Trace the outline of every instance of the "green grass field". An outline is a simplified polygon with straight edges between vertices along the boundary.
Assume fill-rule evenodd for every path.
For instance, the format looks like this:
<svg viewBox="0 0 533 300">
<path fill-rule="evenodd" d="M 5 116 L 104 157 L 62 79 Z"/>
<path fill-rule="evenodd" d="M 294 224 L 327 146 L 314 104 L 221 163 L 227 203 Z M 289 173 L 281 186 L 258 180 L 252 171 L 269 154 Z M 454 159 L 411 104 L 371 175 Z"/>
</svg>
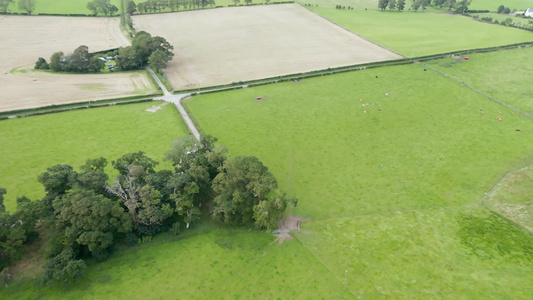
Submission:
<svg viewBox="0 0 533 300">
<path fill-rule="evenodd" d="M 379 10 L 377 0 L 301 0 L 297 3 L 306 4 L 311 4 L 312 6 L 316 6 L 324 8 L 335 8 L 336 5 L 349 6 L 357 10 L 362 10 L 366 9 L 371 10 Z M 485 10 L 496 11 L 499 5 L 504 5 L 512 10 L 515 9 L 521 10 L 532 6 L 530 0 L 508 0 L 504 1 L 500 0 L 473 0 L 469 8 L 472 10 Z M 409 9 L 412 2 L 406 2 L 406 10 Z M 434 9 L 428 6 L 428 10 L 432 10 Z"/>
<path fill-rule="evenodd" d="M 397 212 L 386 214 L 367 215 L 354 218 L 340 218 L 302 223 L 302 232 L 297 234 L 298 239 L 336 274 L 342 274 L 348 269 L 348 285 L 364 299 L 526 299 L 530 297 L 533 284 L 533 240 L 529 234 L 521 231 L 483 209 L 474 206 Z"/>
<path fill-rule="evenodd" d="M 297 210 L 302 217 L 330 217 L 467 203 L 475 201 L 488 190 L 509 170 L 516 169 L 531 161 L 533 145 L 529 142 L 533 127 L 533 120 L 521 115 L 513 115 L 511 110 L 495 103 L 437 72 L 424 70 L 423 66 L 415 64 L 406 66 L 382 68 L 320 78 L 306 79 L 297 83 L 286 83 L 196 97 L 186 103 L 204 131 L 218 137 L 231 150 L 233 155 L 250 154 L 257 155 L 273 171 L 283 188 L 290 188 L 290 194 L 305 199 Z M 253 100 L 260 96 L 266 99 L 262 103 Z M 504 122 L 496 120 L 500 115 Z M 480 107 L 485 114 L 480 114 Z"/>
<path fill-rule="evenodd" d="M 525 48 L 507 51 L 502 51 L 480 54 L 471 54 L 468 61 L 461 60 L 457 61 L 451 58 L 429 62 L 428 64 L 440 70 L 456 77 L 495 98 L 516 108 L 528 113 L 533 114 L 533 86 L 530 84 L 533 77 L 533 66 L 524 62 L 533 56 L 533 47 Z"/>
<path fill-rule="evenodd" d="M 515 9 L 520 10 L 524 10 L 527 8 L 532 6 L 532 3 L 528 0 L 508 0 L 504 1 L 500 0 L 473 0 L 469 8 L 473 10 L 484 10 L 497 11 L 497 9 L 500 5 L 504 5 L 506 7 L 510 7 L 511 11 Z"/>
<path fill-rule="evenodd" d="M 126 153 L 143 150 L 151 157 L 161 162 L 165 152 L 169 149 L 172 140 L 187 134 L 187 130 L 182 123 L 176 110 L 171 104 L 154 113 L 144 111 L 154 105 L 161 104 L 161 102 L 150 102 L 138 104 L 124 105 L 67 112 L 26 118 L 0 121 L 0 144 L 4 145 L 0 151 L 0 155 L 4 162 L 0 170 L 0 186 L 7 189 L 5 204 L 8 209 L 14 209 L 16 196 L 27 195 L 31 200 L 44 196 L 44 191 L 36 177 L 49 167 L 58 164 L 70 164 L 77 170 L 88 158 L 106 157 L 109 163 L 107 170 L 110 175 L 116 175 L 112 170 L 111 162 Z"/>
<path fill-rule="evenodd" d="M 108 261 L 90 266 L 86 278 L 70 287 L 41 287 L 38 279 L 10 283 L 8 288 L 0 288 L 0 298 L 13 299 L 215 299 L 528 299 L 533 285 L 533 240 L 531 236 L 478 204 L 507 173 L 533 163 L 533 120 L 484 97 L 451 78 L 418 64 L 373 69 L 192 97 L 186 104 L 205 133 L 215 136 L 229 149 L 231 155 L 255 155 L 267 165 L 279 181 L 280 187 L 300 199 L 294 215 L 311 219 L 301 224 L 302 231 L 294 234 L 297 239 L 278 245 L 272 236 L 256 231 L 219 228 L 205 221 L 181 236 L 160 235 L 151 243 L 119 251 Z M 151 157 L 160 161 L 171 140 L 186 133 L 174 109 L 169 106 L 154 114 L 143 112 L 152 103 L 88 110 L 0 122 L 0 143 L 11 146 L 0 153 L 8 162 L 0 173 L 0 184 L 8 188 L 7 199 L 15 199 L 3 180 L 14 185 L 32 183 L 25 191 L 40 188 L 35 178 L 46 167 L 56 163 L 69 163 L 78 168 L 88 157 L 106 156 L 110 161 L 127 152 L 139 150 L 140 142 Z M 339 11 L 323 9 L 317 11 L 341 20 L 344 26 L 407 55 L 419 55 L 526 40 L 532 36 L 500 26 L 476 27 L 478 23 L 463 17 L 426 13 L 382 13 L 375 11 Z M 468 62 L 440 61 L 431 64 L 497 97 L 511 96 L 525 110 L 530 96 L 530 68 L 520 66 L 531 57 L 531 49 L 472 55 Z M 528 204 L 529 174 L 515 173 L 521 176 L 510 185 L 508 203 Z M 19 166 L 27 168 L 25 173 L 14 173 Z M 468 36 L 475 31 L 480 37 Z"/>
<path fill-rule="evenodd" d="M 280 246 L 271 235 L 253 231 L 219 229 L 180 240 L 168 235 L 159 236 L 153 243 L 120 253 L 107 261 L 90 268 L 84 280 L 68 288 L 56 287 L 41 287 L 37 281 L 18 282 L 7 289 L 0 289 L 0 297 L 23 299 L 109 299 L 110 295 L 115 299 L 272 299 L 279 297 L 294 299 L 350 299 L 354 296 L 348 291 L 343 291 L 343 283 L 330 274 L 326 267 L 318 261 L 296 240 L 288 241 Z"/>
<path fill-rule="evenodd" d="M 87 0 L 36 0 L 35 10 L 31 13 L 34 15 L 41 13 L 52 14 L 91 14 L 91 11 L 87 7 L 87 3 L 91 1 Z M 10 5 L 7 12 L 25 13 L 26 11 L 19 9 L 17 0 L 15 3 Z M 119 8 L 119 14 L 120 12 L 120 0 L 111 0 L 111 3 Z"/>
<path fill-rule="evenodd" d="M 406 66 L 382 68 L 293 82 L 194 97 L 187 104 L 205 132 L 215 135 L 232 151 L 232 155 L 253 154 L 263 160 L 292 195 L 299 197 L 299 206 L 293 213 L 313 220 L 302 225 L 303 231 L 296 236 L 315 258 L 327 267 L 330 275 L 342 283 L 345 269 L 349 271 L 348 282 L 353 298 L 376 299 L 388 297 L 410 299 L 444 298 L 448 299 L 527 298 L 532 281 L 533 242 L 528 235 L 476 204 L 509 170 L 516 169 L 533 161 L 531 139 L 533 121 L 525 116 L 512 115 L 512 111 L 476 93 L 450 78 L 414 63 Z M 253 101 L 260 95 L 265 101 Z"/>
<path fill-rule="evenodd" d="M 369 39 L 406 56 L 420 56 L 468 49 L 489 47 L 516 43 L 521 42 L 533 41 L 533 32 L 475 21 L 471 18 L 462 16 L 427 12 L 406 12 L 402 13 L 394 12 L 366 11 L 356 10 L 352 11 L 329 9 L 319 7 L 312 9 L 321 15 Z"/>
<path fill-rule="evenodd" d="M 531 183 L 533 180 L 533 169 L 529 166 L 524 168 L 511 172 L 504 177 L 496 186 L 481 199 L 480 203 L 495 212 L 517 224 L 532 233 L 533 233 L 533 204 L 533 186 Z"/>
</svg>

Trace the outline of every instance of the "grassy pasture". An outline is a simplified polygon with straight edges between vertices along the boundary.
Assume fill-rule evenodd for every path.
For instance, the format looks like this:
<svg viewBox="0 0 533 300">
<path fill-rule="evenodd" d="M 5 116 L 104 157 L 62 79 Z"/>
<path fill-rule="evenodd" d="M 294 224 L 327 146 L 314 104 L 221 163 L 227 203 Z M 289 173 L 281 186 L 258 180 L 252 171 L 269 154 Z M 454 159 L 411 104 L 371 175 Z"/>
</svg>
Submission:
<svg viewBox="0 0 533 300">
<path fill-rule="evenodd" d="M 485 206 L 533 233 L 533 187 L 531 183 L 533 182 L 533 169 L 530 166 L 514 171 L 508 174 L 484 197 L 479 201 Z"/>
<path fill-rule="evenodd" d="M 0 122 L 0 144 L 4 145 L 0 151 L 3 162 L 0 172 L 0 186 L 7 189 L 5 204 L 10 211 L 16 207 L 15 198 L 24 194 L 31 199 L 44 196 L 44 190 L 36 178 L 49 167 L 58 164 L 69 164 L 76 169 L 88 159 L 102 156 L 108 159 L 108 174 L 112 176 L 116 175 L 112 170 L 111 161 L 128 152 L 143 150 L 151 157 L 161 162 L 165 151 L 169 148 L 172 140 L 188 133 L 176 110 L 169 104 L 153 114 L 144 110 L 162 102 L 151 102 L 138 104 L 124 105 L 67 112 L 26 118 L 7 120 Z"/>
<path fill-rule="evenodd" d="M 470 207 L 452 207 L 437 209 L 410 211 L 323 220 L 302 223 L 302 232 L 296 235 L 309 250 L 330 267 L 331 271 L 341 277 L 348 269 L 348 285 L 364 299 L 524 299 L 530 298 L 533 283 L 533 240 L 530 235 L 496 217 L 486 210 L 475 205 Z"/>
<path fill-rule="evenodd" d="M 232 151 L 232 155 L 252 154 L 258 156 L 277 177 L 282 187 L 301 199 L 296 214 L 312 218 L 342 216 L 475 202 L 509 170 L 518 168 L 532 161 L 533 146 L 530 142 L 533 126 L 533 120 L 521 115 L 512 115 L 512 111 L 487 99 L 441 74 L 416 65 L 381 68 L 305 80 L 194 97 L 186 103 L 204 131 L 215 136 Z M 264 102 L 254 101 L 255 97 L 264 97 Z M 503 122 L 496 120 L 501 115 Z"/>
<path fill-rule="evenodd" d="M 423 12 L 418 13 L 408 12 L 401 13 L 395 12 L 366 11 L 356 10 L 351 11 L 322 8 L 311 8 L 321 15 L 371 40 L 407 56 L 419 56 L 467 49 L 488 47 L 522 42 L 533 41 L 533 32 L 475 21 L 470 18 L 457 15 Z"/>
<path fill-rule="evenodd" d="M 17 283 L 6 289 L 0 289 L 0 296 L 21 299 L 31 298 L 50 299 L 108 299 L 111 295 L 115 299 L 274 299 L 278 297 L 289 297 L 293 299 L 350 299 L 354 296 L 343 290 L 343 283 L 332 276 L 326 268 L 319 262 L 296 240 L 289 241 L 279 246 L 272 236 L 259 232 L 220 230 L 177 240 L 170 236 L 161 236 L 147 247 L 141 246 L 118 255 L 89 269 L 86 279 L 68 289 L 59 287 L 49 288 L 39 286 L 37 281 L 29 281 Z"/>
<path fill-rule="evenodd" d="M 36 0 L 35 11 L 31 14 L 45 13 L 52 14 L 91 14 L 91 10 L 87 9 L 87 4 L 91 0 Z M 26 11 L 18 9 L 18 2 L 14 2 L 16 3 L 10 5 L 8 12 L 26 13 Z M 111 0 L 111 3 L 119 8 L 119 14 L 120 12 L 121 5 L 121 0 Z"/>
<path fill-rule="evenodd" d="M 472 10 L 484 10 L 497 11 L 497 9 L 500 5 L 504 5 L 506 7 L 510 7 L 511 11 L 515 9 L 520 10 L 524 10 L 527 8 L 533 6 L 529 0 L 508 0 L 504 1 L 498 0 L 474 0 L 469 7 Z"/>
<path fill-rule="evenodd" d="M 531 78 L 533 78 L 533 66 L 525 62 L 533 56 L 533 47 L 528 47 L 520 49 L 469 55 L 470 60 L 466 61 L 456 61 L 451 58 L 429 62 L 430 65 L 440 70 L 456 77 L 495 98 L 516 108 L 528 113 L 533 114 L 533 87 L 531 84 Z"/>
</svg>

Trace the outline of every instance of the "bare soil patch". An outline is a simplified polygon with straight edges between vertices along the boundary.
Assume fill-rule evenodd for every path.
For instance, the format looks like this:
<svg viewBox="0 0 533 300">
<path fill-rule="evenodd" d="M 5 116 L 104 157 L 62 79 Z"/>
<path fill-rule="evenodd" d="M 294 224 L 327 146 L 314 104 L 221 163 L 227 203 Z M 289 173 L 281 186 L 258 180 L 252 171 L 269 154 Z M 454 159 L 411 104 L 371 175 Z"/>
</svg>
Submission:
<svg viewBox="0 0 533 300">
<path fill-rule="evenodd" d="M 85 75 L 59 74 L 31 70 L 39 57 L 44 57 L 48 61 L 53 52 L 62 51 L 67 55 L 80 45 L 85 45 L 89 47 L 89 51 L 97 51 L 129 45 L 129 41 L 122 34 L 119 27 L 119 18 L 95 18 L 27 16 L 0 16 L 0 78 L 2 85 L 0 92 L 0 111 L 37 107 L 47 105 L 113 98 L 131 95 L 153 93 L 154 88 L 143 72 L 107 74 L 89 74 Z"/>
<path fill-rule="evenodd" d="M 300 222 L 306 220 L 300 217 L 296 217 L 291 215 L 282 219 L 278 224 L 279 225 L 279 229 L 283 231 L 289 230 L 290 231 L 299 231 L 299 224 Z M 285 241 L 294 239 L 294 238 L 290 233 L 282 232 L 278 234 L 276 234 L 276 238 L 275 242 L 278 242 L 278 244 L 282 244 Z"/>
<path fill-rule="evenodd" d="M 159 15 L 150 15 L 134 16 L 133 21 L 137 30 L 143 30 L 166 38 L 174 47 L 175 56 L 165 71 L 166 77 L 176 90 L 186 89 L 192 86 L 203 87 L 329 68 L 376 61 L 395 59 L 399 56 L 368 41 L 334 24 L 296 4 L 249 7 L 223 8 L 211 10 L 174 13 Z"/>
</svg>

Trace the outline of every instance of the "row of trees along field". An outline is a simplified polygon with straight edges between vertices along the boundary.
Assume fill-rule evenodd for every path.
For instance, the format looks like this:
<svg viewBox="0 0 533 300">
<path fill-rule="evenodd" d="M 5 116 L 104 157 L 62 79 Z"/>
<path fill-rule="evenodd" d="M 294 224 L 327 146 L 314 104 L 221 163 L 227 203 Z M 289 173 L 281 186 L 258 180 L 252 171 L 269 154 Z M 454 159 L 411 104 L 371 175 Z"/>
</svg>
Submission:
<svg viewBox="0 0 533 300">
<path fill-rule="evenodd" d="M 453 0 L 414 0 L 410 8 L 411 9 L 417 11 L 421 8 L 425 11 L 429 5 L 438 8 L 444 8 L 455 11 L 457 13 L 466 13 L 471 2 L 471 0 L 459 0 L 461 1 Z M 384 11 L 388 8 L 391 10 L 403 11 L 406 5 L 405 0 L 378 0 L 378 8 Z"/>
<path fill-rule="evenodd" d="M 25 251 L 25 246 L 35 240 L 39 233 L 49 237 L 44 247 L 47 259 L 44 268 L 44 283 L 62 282 L 67 283 L 82 276 L 86 267 L 85 259 L 92 258 L 98 261 L 106 259 L 117 243 L 132 245 L 150 240 L 152 236 L 165 231 L 178 234 L 182 227 L 187 228 L 204 213 L 208 213 L 218 222 L 234 226 L 251 225 L 268 230 L 274 228 L 289 204 L 296 206 L 297 199 L 287 199 L 285 193 L 278 189 L 276 179 L 256 157 L 250 156 L 227 157 L 225 146 L 215 146 L 216 139 L 207 136 L 198 141 L 191 137 L 183 137 L 174 142 L 165 159 L 172 163 L 173 170 L 155 170 L 158 163 L 140 151 L 126 154 L 111 164 L 119 174 L 112 184 L 108 184 L 108 176 L 104 170 L 107 164 L 106 158 L 89 159 L 77 172 L 70 165 L 56 165 L 49 168 L 37 178 L 47 192 L 43 199 L 31 201 L 23 196 L 17 199 L 17 210 L 13 213 L 6 211 L 3 202 L 6 189 L 0 189 L 0 239 L 1 269 L 19 260 Z"/>
<path fill-rule="evenodd" d="M 112 51 L 102 55 L 107 57 L 111 57 L 115 60 L 117 68 L 123 70 L 132 70 L 139 69 L 147 65 L 151 65 L 154 69 L 159 70 L 164 68 L 174 55 L 171 51 L 175 48 L 165 39 L 158 36 L 153 37 L 148 33 L 144 31 L 139 31 L 134 37 L 132 41 L 132 46 L 122 47 L 116 51 Z M 100 72 L 105 66 L 104 60 L 94 53 L 89 53 L 87 46 L 82 45 L 75 50 L 71 55 L 65 56 L 63 52 L 57 52 L 52 55 L 49 64 L 44 58 L 40 57 L 36 62 L 35 69 L 50 69 L 56 72 L 74 72 L 78 73 L 95 72 Z"/>
<path fill-rule="evenodd" d="M 35 9 L 36 0 L 18 0 L 18 8 L 23 11 L 26 11 L 30 16 Z M 7 13 L 9 6 L 15 3 L 15 1 L 13 0 L 0 0 L 0 9 L 4 14 Z"/>
<path fill-rule="evenodd" d="M 184 10 L 191 8 L 204 8 L 208 6 L 212 7 L 216 5 L 215 0 L 148 0 L 137 4 L 133 1 L 129 0 L 126 5 L 126 13 L 132 14 L 136 12 L 143 13 L 154 13 L 158 12 L 163 11 L 168 8 L 172 11 L 179 10 L 181 6 Z"/>
<path fill-rule="evenodd" d="M 95 17 L 99 14 L 97 13 L 102 13 L 106 16 L 108 15 L 112 16 L 116 13 L 117 13 L 119 9 L 114 5 L 110 3 L 110 0 L 94 0 L 92 1 L 87 3 L 87 9 L 88 9 L 92 12 Z"/>
</svg>

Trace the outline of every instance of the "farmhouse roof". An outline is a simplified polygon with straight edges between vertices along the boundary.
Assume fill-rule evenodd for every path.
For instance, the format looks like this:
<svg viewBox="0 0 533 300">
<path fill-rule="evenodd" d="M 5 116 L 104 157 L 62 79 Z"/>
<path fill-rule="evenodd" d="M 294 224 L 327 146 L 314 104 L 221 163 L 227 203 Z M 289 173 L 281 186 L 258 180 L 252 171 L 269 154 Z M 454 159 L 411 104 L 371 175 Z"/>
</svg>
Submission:
<svg viewBox="0 0 533 300">
<path fill-rule="evenodd" d="M 524 16 L 525 15 L 527 17 L 533 17 L 533 8 L 528 8 L 525 12 Z"/>
</svg>

